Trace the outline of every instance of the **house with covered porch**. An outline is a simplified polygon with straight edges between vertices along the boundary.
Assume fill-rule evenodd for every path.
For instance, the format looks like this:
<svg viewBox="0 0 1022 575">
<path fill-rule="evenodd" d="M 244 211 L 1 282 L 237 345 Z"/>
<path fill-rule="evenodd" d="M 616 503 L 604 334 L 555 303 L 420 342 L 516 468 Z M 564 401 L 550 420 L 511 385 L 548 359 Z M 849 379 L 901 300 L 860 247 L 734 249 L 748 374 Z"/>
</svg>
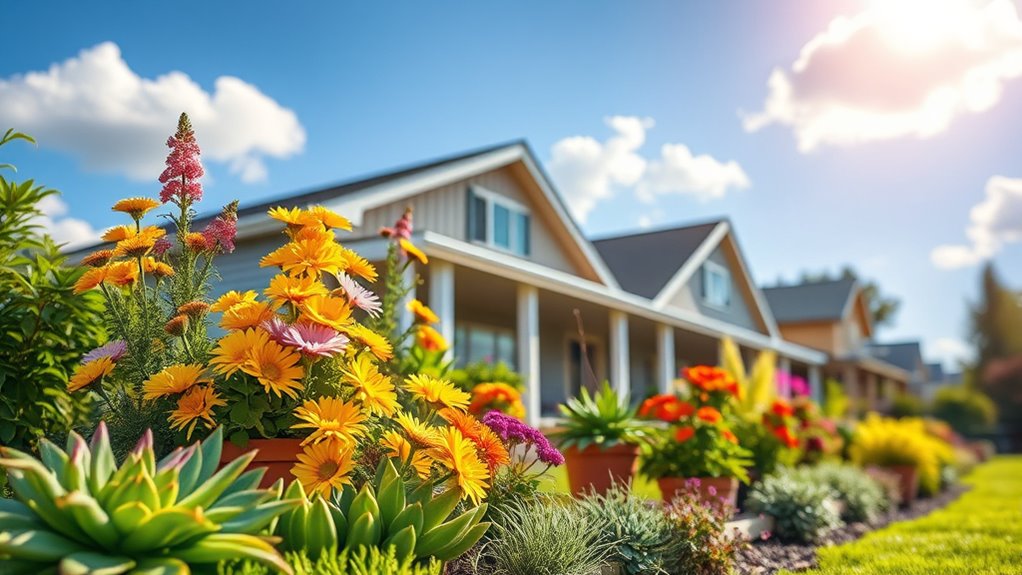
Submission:
<svg viewBox="0 0 1022 575">
<path fill-rule="evenodd" d="M 280 223 L 266 217 L 268 207 L 324 205 L 351 219 L 356 229 L 338 239 L 372 261 L 383 262 L 387 244 L 377 231 L 394 223 L 408 206 L 414 210 L 414 241 L 430 258 L 429 266 L 409 268 L 410 277 L 422 276 L 413 296 L 427 303 L 440 317 L 439 330 L 452 344 L 458 362 L 505 361 L 522 374 L 527 385 L 526 404 L 531 422 L 557 415 L 556 406 L 578 392 L 583 380 L 582 342 L 574 310 L 584 323 L 585 343 L 596 376 L 637 398 L 668 388 L 684 365 L 718 362 L 719 339 L 730 335 L 750 359 L 761 350 L 776 351 L 781 368 L 805 376 L 818 392 L 826 353 L 785 340 L 744 260 L 731 224 L 726 220 L 589 241 L 583 234 L 526 143 L 512 142 L 240 208 L 236 252 L 219 258 L 220 291 L 263 287 L 276 270 L 258 267 L 258 259 L 281 244 Z"/>
</svg>

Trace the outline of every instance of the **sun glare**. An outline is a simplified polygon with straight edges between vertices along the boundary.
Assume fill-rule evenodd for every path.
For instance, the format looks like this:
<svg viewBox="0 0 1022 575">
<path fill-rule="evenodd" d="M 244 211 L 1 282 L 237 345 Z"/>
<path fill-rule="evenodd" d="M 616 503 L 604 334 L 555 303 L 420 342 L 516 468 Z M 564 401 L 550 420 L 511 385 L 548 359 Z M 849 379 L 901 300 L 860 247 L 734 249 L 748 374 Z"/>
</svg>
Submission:
<svg viewBox="0 0 1022 575">
<path fill-rule="evenodd" d="M 954 38 L 960 33 L 962 25 L 975 13 L 975 8 L 969 0 L 874 0 L 871 4 L 871 12 L 877 20 L 878 28 L 895 48 L 913 52 L 926 52 Z"/>
</svg>

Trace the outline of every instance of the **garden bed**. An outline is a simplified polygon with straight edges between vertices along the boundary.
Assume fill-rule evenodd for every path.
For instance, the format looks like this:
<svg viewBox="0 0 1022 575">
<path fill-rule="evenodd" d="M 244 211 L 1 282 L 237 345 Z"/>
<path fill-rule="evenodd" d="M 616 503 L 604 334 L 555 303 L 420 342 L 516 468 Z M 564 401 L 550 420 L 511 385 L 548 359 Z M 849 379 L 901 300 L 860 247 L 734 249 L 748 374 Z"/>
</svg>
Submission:
<svg viewBox="0 0 1022 575">
<path fill-rule="evenodd" d="M 771 575 L 784 569 L 795 571 L 810 569 L 818 565 L 817 552 L 819 548 L 843 544 L 859 539 L 868 533 L 896 522 L 912 520 L 929 514 L 948 505 L 962 495 L 968 488 L 963 485 L 956 485 L 934 497 L 918 500 L 908 508 L 901 508 L 886 514 L 871 524 L 860 522 L 851 523 L 830 532 L 821 540 L 813 544 L 797 543 L 785 543 L 775 539 L 769 539 L 756 542 L 738 553 L 737 572 L 746 575 Z"/>
</svg>

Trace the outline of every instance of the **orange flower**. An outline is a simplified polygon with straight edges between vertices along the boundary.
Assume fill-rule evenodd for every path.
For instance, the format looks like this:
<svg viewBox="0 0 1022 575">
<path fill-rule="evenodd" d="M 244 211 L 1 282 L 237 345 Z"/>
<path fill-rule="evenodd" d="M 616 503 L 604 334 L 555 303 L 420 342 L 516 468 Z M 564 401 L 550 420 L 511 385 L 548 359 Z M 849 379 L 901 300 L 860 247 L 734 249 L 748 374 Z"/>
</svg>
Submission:
<svg viewBox="0 0 1022 575">
<path fill-rule="evenodd" d="M 318 295 L 323 296 L 327 295 L 327 289 L 317 278 L 309 276 L 295 277 L 279 274 L 271 279 L 269 286 L 264 292 L 266 296 L 280 303 L 287 302 L 299 305 L 309 298 Z"/>
<path fill-rule="evenodd" d="M 178 311 L 179 314 L 183 314 L 192 318 L 198 318 L 208 312 L 210 305 L 204 302 L 196 300 L 194 300 L 179 306 Z"/>
<path fill-rule="evenodd" d="M 143 269 L 146 274 L 151 274 L 158 279 L 175 275 L 174 269 L 167 263 L 157 261 L 157 260 L 151 257 L 147 257 L 143 259 Z"/>
<path fill-rule="evenodd" d="M 257 300 L 258 295 L 255 291 L 251 290 L 242 293 L 237 291 L 232 290 L 220 296 L 210 308 L 210 312 L 223 312 L 240 303 L 247 302 L 253 302 Z"/>
<path fill-rule="evenodd" d="M 161 203 L 151 198 L 139 197 L 123 199 L 118 201 L 113 205 L 112 210 L 129 214 L 135 220 L 139 220 L 149 211 L 159 206 Z"/>
<path fill-rule="evenodd" d="M 797 438 L 787 426 L 778 426 L 773 431 L 774 433 L 787 447 L 792 448 L 798 446 L 799 442 Z"/>
<path fill-rule="evenodd" d="M 178 337 L 183 336 L 188 327 L 189 319 L 188 315 L 177 315 L 165 324 L 164 329 L 168 334 Z"/>
<path fill-rule="evenodd" d="M 734 444 L 738 444 L 738 440 L 734 433 L 727 429 L 723 429 L 722 432 L 723 437 L 728 441 Z"/>
<path fill-rule="evenodd" d="M 269 320 L 275 315 L 267 302 L 249 301 L 245 301 L 233 306 L 223 313 L 220 324 L 220 327 L 226 330 L 238 330 L 256 327 Z"/>
<path fill-rule="evenodd" d="M 783 399 L 778 399 L 773 402 L 771 409 L 773 413 L 781 417 L 789 417 L 794 415 L 794 411 L 791 405 Z"/>
<path fill-rule="evenodd" d="M 108 242 L 118 242 L 136 235 L 135 228 L 124 225 L 118 225 L 120 226 L 115 226 L 105 231 L 101 237 L 102 240 Z"/>
<path fill-rule="evenodd" d="M 184 239 L 185 244 L 190 251 L 197 252 L 201 252 L 206 251 L 210 248 L 206 238 L 202 233 L 193 232 L 187 234 Z"/>
<path fill-rule="evenodd" d="M 74 284 L 74 293 L 79 294 L 99 286 L 105 280 L 107 273 L 107 267 L 100 267 L 87 270 Z"/>
<path fill-rule="evenodd" d="M 124 261 L 111 264 L 106 267 L 107 271 L 104 280 L 119 287 L 125 287 L 134 284 L 138 277 L 138 267 L 137 262 Z"/>
<path fill-rule="evenodd" d="M 737 395 L 738 389 L 737 383 L 731 375 L 726 371 L 718 367 L 708 366 L 694 366 L 684 370 L 685 379 L 695 386 L 704 391 L 710 392 L 717 391 L 728 391 Z"/>
<path fill-rule="evenodd" d="M 696 416 L 700 419 L 708 423 L 715 424 L 719 423 L 722 419 L 722 415 L 716 408 L 709 406 L 700 407 L 696 414 Z"/>
<path fill-rule="evenodd" d="M 413 299 L 406 305 L 406 309 L 414 314 L 416 321 L 419 323 L 431 324 L 439 322 L 438 316 L 427 306 L 417 299 Z"/>
<path fill-rule="evenodd" d="M 113 250 L 104 249 L 85 256 L 81 261 L 81 265 L 92 267 L 101 267 L 105 265 L 113 258 L 114 254 Z"/>
<path fill-rule="evenodd" d="M 482 383 L 472 387 L 472 401 L 468 408 L 469 412 L 479 416 L 490 410 L 495 409 L 522 420 L 525 416 L 525 407 L 521 400 L 521 394 L 513 387 L 507 384 L 498 382 L 496 383 Z"/>
<path fill-rule="evenodd" d="M 323 206 L 313 206 L 306 211 L 298 214 L 298 222 L 303 225 L 308 226 L 321 226 L 326 229 L 338 228 L 347 231 L 352 231 L 351 222 L 346 218 Z"/>
<path fill-rule="evenodd" d="M 647 417 L 651 416 L 666 422 L 674 422 L 679 420 L 683 417 L 688 417 L 694 412 L 694 408 L 690 403 L 682 401 L 673 395 L 667 394 L 660 394 L 652 397 L 643 402 L 639 412 L 640 416 Z"/>
<path fill-rule="evenodd" d="M 683 443 L 689 440 L 693 437 L 695 433 L 695 429 L 691 427 L 681 427 L 676 430 L 674 435 L 674 439 L 679 443 Z"/>
<path fill-rule="evenodd" d="M 449 345 L 446 339 L 435 329 L 428 325 L 420 325 L 417 330 L 417 342 L 419 346 L 428 351 L 444 351 L 448 349 Z"/>
</svg>

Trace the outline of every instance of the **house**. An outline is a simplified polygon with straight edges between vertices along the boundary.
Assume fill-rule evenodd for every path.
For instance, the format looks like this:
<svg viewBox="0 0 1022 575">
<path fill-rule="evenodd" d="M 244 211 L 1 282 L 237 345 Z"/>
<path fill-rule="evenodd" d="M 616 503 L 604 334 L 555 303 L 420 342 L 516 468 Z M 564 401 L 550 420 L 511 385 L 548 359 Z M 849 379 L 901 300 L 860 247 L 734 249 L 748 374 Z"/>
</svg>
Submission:
<svg viewBox="0 0 1022 575">
<path fill-rule="evenodd" d="M 574 310 L 584 323 L 585 347 L 596 375 L 636 398 L 668 388 L 684 364 L 717 363 L 719 340 L 726 335 L 734 339 L 748 357 L 762 350 L 775 350 L 783 368 L 805 375 L 819 390 L 819 367 L 827 360 L 824 353 L 783 339 L 764 297 L 751 277 L 729 221 L 722 221 L 590 241 L 583 234 L 526 143 L 520 140 L 249 206 L 239 210 L 237 250 L 218 259 L 222 290 L 261 288 L 277 271 L 257 266 L 260 258 L 281 244 L 281 224 L 266 216 L 268 207 L 322 204 L 353 220 L 355 232 L 341 234 L 340 241 L 375 263 L 384 260 L 388 243 L 377 231 L 396 222 L 408 205 L 414 209 L 414 243 L 430 257 L 430 265 L 408 271 L 423 276 L 414 293 L 440 316 L 439 330 L 452 344 L 458 361 L 504 360 L 521 373 L 527 383 L 526 404 L 531 422 L 557 414 L 556 406 L 578 392 L 584 378 L 583 347 Z"/>
<path fill-rule="evenodd" d="M 923 388 L 930 379 L 929 367 L 923 358 L 920 341 L 907 341 L 896 343 L 874 343 L 869 346 L 871 355 L 886 362 L 901 368 L 910 374 L 907 391 L 922 397 Z"/>
<path fill-rule="evenodd" d="M 913 375 L 906 369 L 875 355 L 871 343 L 874 330 L 867 302 L 860 284 L 851 278 L 770 287 L 762 290 L 785 340 L 825 352 L 829 358 L 823 369 L 825 376 L 839 381 L 860 410 L 884 410 L 895 395 L 907 390 Z"/>
<path fill-rule="evenodd" d="M 919 397 L 926 403 L 932 402 L 938 391 L 944 388 L 962 384 L 962 372 L 949 372 L 945 371 L 941 363 L 930 363 L 926 365 L 928 377 L 920 388 L 918 392 Z"/>
</svg>

